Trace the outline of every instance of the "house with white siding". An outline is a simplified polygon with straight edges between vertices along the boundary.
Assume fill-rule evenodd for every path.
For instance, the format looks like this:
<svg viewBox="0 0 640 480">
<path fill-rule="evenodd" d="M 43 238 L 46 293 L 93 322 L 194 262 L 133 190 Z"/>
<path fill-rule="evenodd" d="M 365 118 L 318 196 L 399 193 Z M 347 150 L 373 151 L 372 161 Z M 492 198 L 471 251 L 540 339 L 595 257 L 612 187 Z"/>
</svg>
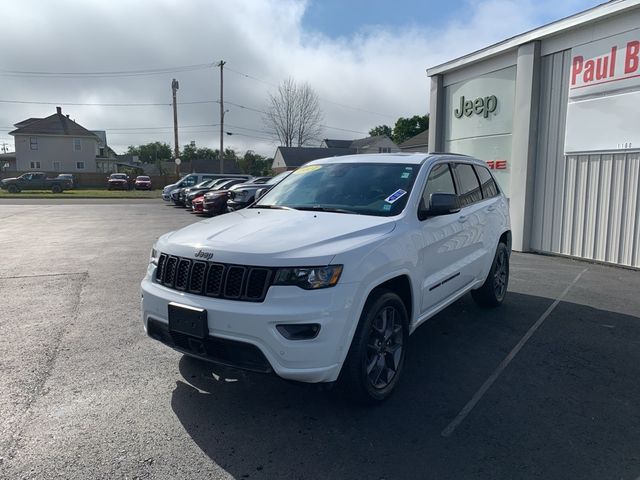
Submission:
<svg viewBox="0 0 640 480">
<path fill-rule="evenodd" d="M 56 113 L 45 118 L 30 118 L 16 124 L 17 129 L 8 133 L 14 137 L 16 162 L 15 167 L 17 171 L 29 171 L 62 172 L 68 173 L 79 172 L 96 172 L 96 157 L 99 152 L 98 148 L 101 140 L 97 135 L 70 119 L 68 115 L 63 115 L 61 107 L 57 107 Z"/>
</svg>

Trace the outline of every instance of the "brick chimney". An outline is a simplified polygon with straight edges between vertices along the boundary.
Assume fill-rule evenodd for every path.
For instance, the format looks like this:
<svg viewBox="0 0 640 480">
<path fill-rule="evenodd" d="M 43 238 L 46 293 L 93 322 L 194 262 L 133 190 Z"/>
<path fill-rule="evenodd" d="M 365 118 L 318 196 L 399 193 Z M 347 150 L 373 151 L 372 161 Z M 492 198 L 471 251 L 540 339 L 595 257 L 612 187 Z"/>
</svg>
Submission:
<svg viewBox="0 0 640 480">
<path fill-rule="evenodd" d="M 62 110 L 60 106 L 58 106 L 56 107 L 57 113 L 57 114 L 61 114 L 62 112 Z"/>
</svg>

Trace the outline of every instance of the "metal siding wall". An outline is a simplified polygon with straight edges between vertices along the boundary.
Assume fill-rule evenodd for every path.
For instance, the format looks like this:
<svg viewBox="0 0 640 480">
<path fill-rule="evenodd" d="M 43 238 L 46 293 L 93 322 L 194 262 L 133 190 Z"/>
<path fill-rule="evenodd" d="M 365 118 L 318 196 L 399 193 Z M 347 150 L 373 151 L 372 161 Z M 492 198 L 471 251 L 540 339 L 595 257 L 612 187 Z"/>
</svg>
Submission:
<svg viewBox="0 0 640 480">
<path fill-rule="evenodd" d="M 564 138 L 570 62 L 570 50 L 543 57 L 541 63 L 539 116 L 533 222 L 531 245 L 534 250 L 562 253 L 564 247 L 561 242 L 562 237 L 563 219 L 566 214 L 565 201 L 563 193 L 565 173 Z"/>
<path fill-rule="evenodd" d="M 636 152 L 564 155 L 564 145 L 570 62 L 570 50 L 542 57 L 538 135 L 533 222 L 531 245 L 534 250 L 568 255 L 631 266 L 640 267 L 640 154 Z"/>
</svg>

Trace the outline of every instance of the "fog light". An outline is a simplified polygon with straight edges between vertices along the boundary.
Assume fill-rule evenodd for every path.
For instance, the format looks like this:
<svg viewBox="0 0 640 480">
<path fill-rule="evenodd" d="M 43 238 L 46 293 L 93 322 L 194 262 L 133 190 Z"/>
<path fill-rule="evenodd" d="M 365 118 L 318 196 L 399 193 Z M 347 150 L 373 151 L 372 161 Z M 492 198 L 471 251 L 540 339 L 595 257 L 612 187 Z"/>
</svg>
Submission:
<svg viewBox="0 0 640 480">
<path fill-rule="evenodd" d="M 280 324 L 275 326 L 279 333 L 289 340 L 302 340 L 311 339 L 316 338 L 320 330 L 320 324 Z"/>
</svg>

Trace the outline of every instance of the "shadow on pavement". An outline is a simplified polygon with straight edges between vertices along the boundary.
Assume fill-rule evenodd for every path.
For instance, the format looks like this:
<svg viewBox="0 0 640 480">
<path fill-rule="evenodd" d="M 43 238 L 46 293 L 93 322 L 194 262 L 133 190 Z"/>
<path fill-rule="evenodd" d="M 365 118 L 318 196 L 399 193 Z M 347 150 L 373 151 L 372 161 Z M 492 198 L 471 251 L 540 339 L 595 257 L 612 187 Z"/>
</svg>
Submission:
<svg viewBox="0 0 640 480">
<path fill-rule="evenodd" d="M 419 479 L 504 478 L 597 478 L 636 479 L 640 472 L 640 415 L 636 405 L 640 394 L 640 319 L 570 303 L 561 303 L 450 438 L 439 435 L 526 332 L 551 303 L 551 299 L 511 293 L 503 306 L 494 310 L 479 309 L 468 296 L 430 320 L 411 337 L 403 377 L 398 390 L 385 404 L 372 408 L 354 406 L 342 398 L 338 389 L 324 393 L 311 386 L 292 384 L 274 377 L 229 370 L 184 357 L 179 366 L 184 381 L 177 382 L 171 401 L 174 413 L 201 450 L 235 478 Z"/>
</svg>

